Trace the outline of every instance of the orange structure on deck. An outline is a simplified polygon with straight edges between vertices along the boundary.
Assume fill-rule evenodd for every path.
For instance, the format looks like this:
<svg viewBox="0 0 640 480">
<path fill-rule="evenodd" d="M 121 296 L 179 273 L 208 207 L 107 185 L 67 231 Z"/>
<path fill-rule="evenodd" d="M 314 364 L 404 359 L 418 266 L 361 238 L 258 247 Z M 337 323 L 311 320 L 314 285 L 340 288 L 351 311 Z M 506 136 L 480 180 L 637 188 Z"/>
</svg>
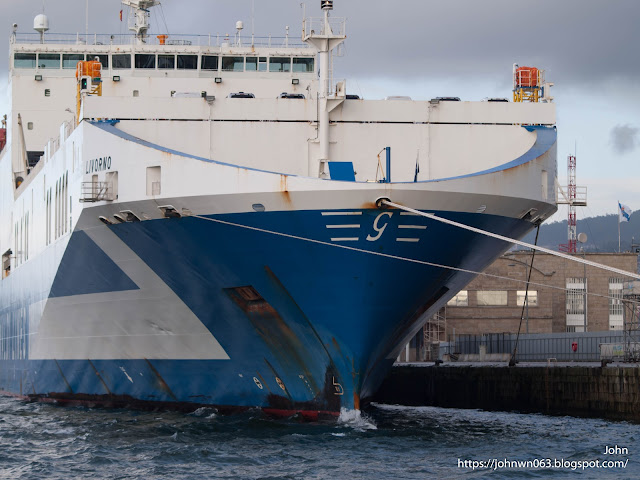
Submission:
<svg viewBox="0 0 640 480">
<path fill-rule="evenodd" d="M 94 79 L 101 79 L 101 70 L 102 66 L 99 61 L 81 61 L 77 63 L 76 70 L 76 78 L 79 79 L 84 76 L 88 76 Z"/>
<path fill-rule="evenodd" d="M 534 67 L 529 67 L 523 66 L 516 69 L 515 85 L 519 87 L 536 87 L 540 86 L 539 79 L 539 72 L 538 68 Z"/>
</svg>

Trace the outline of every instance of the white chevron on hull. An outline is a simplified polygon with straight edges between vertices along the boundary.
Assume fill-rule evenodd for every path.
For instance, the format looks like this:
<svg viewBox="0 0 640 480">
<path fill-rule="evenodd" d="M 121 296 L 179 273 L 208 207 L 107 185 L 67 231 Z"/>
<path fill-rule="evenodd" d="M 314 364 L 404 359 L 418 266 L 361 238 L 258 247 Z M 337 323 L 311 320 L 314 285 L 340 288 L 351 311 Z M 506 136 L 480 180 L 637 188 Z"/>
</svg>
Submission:
<svg viewBox="0 0 640 480">
<path fill-rule="evenodd" d="M 105 226 L 84 230 L 89 236 L 139 288 L 139 290 L 90 294 L 48 299 L 31 354 L 32 359 L 76 360 L 81 359 L 179 359 L 228 360 L 229 356 L 211 333 L 179 297 L 121 240 Z"/>
</svg>

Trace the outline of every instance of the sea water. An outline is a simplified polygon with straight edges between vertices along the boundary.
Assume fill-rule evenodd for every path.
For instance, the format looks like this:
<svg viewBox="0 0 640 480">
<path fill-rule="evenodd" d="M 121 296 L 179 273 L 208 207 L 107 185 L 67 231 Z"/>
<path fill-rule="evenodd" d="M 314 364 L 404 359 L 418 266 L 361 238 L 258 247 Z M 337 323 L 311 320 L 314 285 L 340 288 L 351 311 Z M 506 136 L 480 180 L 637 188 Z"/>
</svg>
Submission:
<svg viewBox="0 0 640 480">
<path fill-rule="evenodd" d="M 640 425 L 594 419 L 423 407 L 373 405 L 363 413 L 344 410 L 336 422 L 308 423 L 299 418 L 273 419 L 257 409 L 230 416 L 219 415 L 214 409 L 200 408 L 189 414 L 165 411 L 147 412 L 122 409 L 115 410 L 68 407 L 26 402 L 0 396 L 0 478 L 5 479 L 282 479 L 469 479 L 597 478 L 640 479 Z"/>
</svg>

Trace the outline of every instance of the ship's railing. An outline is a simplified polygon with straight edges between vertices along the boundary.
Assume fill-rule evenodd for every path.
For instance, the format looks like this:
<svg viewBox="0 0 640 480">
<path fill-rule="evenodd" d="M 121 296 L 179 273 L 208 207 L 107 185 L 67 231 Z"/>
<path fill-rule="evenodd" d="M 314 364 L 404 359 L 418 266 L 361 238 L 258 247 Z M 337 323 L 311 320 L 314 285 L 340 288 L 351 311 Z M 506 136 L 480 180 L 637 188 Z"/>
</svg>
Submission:
<svg viewBox="0 0 640 480">
<path fill-rule="evenodd" d="M 325 32 L 325 19 L 322 17 L 309 17 L 304 19 L 303 24 L 303 39 L 315 35 L 321 35 L 346 36 L 346 17 L 329 17 L 329 25 L 331 29 L 331 32 Z"/>
<path fill-rule="evenodd" d="M 113 201 L 114 199 L 112 182 L 82 182 L 81 187 L 81 195 L 80 202 L 91 203 L 101 201 Z"/>
<path fill-rule="evenodd" d="M 288 36 L 260 36 L 214 35 L 199 35 L 174 34 L 167 36 L 161 35 L 163 43 L 156 35 L 151 35 L 147 38 L 146 45 L 185 46 L 210 46 L 219 47 L 223 46 L 264 47 L 283 47 L 308 48 L 309 46 L 298 39 Z M 137 40 L 133 34 L 90 34 L 87 38 L 84 34 L 48 33 L 44 35 L 44 44 L 87 45 L 104 45 L 108 46 L 137 45 Z M 11 42 L 18 44 L 40 44 L 40 33 L 16 33 Z"/>
</svg>

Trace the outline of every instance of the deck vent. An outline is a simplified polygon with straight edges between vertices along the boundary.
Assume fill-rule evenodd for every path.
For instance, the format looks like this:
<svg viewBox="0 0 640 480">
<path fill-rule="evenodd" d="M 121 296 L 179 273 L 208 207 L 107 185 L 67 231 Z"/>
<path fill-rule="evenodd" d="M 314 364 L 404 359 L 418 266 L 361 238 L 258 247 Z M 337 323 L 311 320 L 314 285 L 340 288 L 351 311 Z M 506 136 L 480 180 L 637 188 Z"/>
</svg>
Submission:
<svg viewBox="0 0 640 480">
<path fill-rule="evenodd" d="M 122 216 L 118 214 L 114 214 L 113 216 L 117 221 L 121 223 L 125 223 L 126 221 Z"/>
<path fill-rule="evenodd" d="M 98 216 L 99 220 L 106 225 L 113 225 L 113 222 L 107 218 L 103 216 Z"/>
</svg>

